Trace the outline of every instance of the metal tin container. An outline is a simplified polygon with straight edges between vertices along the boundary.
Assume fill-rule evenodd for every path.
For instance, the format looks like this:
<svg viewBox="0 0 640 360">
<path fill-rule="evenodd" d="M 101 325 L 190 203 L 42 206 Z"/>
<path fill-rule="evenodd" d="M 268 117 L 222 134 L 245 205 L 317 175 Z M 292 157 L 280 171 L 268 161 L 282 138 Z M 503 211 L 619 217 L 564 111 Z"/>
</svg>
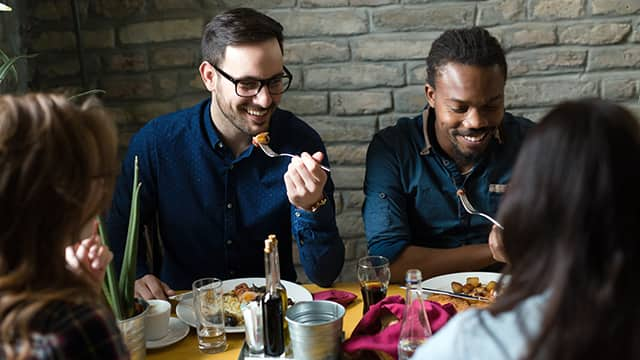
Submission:
<svg viewBox="0 0 640 360">
<path fill-rule="evenodd" d="M 345 312 L 345 308 L 339 304 L 332 301 L 308 301 L 298 302 L 287 310 L 286 314 L 293 353 L 296 360 L 312 360 L 339 359 L 341 352 L 342 331 L 343 319 Z"/>
</svg>

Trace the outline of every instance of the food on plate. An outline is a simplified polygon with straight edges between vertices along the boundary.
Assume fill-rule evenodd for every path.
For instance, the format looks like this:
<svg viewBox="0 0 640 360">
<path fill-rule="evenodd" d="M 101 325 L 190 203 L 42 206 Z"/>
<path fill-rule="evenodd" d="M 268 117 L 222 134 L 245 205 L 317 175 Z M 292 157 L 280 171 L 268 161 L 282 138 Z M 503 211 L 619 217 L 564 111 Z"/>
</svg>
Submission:
<svg viewBox="0 0 640 360">
<path fill-rule="evenodd" d="M 265 286 L 259 286 L 253 285 L 250 287 L 245 283 L 240 283 L 233 289 L 223 294 L 225 318 L 225 325 L 231 327 L 244 325 L 244 320 L 241 309 L 241 305 L 253 301 L 259 301 L 261 297 L 266 291 Z M 288 298 L 288 306 L 294 305 L 292 299 Z"/>
<path fill-rule="evenodd" d="M 457 298 L 447 295 L 433 294 L 428 297 L 429 300 L 442 304 L 451 303 L 458 313 L 471 307 L 476 308 L 483 308 L 489 306 L 495 299 L 495 288 L 497 284 L 496 281 L 491 281 L 483 285 L 480 281 L 478 277 L 468 277 L 464 285 L 458 282 L 454 281 L 451 282 L 451 288 L 453 292 L 473 296 L 486 298 L 490 301 L 479 301 Z"/>
<path fill-rule="evenodd" d="M 253 136 L 252 140 L 252 144 L 255 146 L 259 146 L 259 144 L 268 144 L 270 141 L 269 132 L 263 132 Z"/>
</svg>

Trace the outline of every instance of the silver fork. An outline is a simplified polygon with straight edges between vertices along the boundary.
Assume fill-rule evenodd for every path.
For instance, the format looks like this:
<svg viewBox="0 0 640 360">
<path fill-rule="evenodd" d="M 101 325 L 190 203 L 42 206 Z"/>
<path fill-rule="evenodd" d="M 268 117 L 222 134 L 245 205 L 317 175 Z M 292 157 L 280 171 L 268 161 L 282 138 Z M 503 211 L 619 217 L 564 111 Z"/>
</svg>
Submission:
<svg viewBox="0 0 640 360">
<path fill-rule="evenodd" d="M 299 156 L 287 153 L 277 153 L 266 144 L 258 143 L 259 146 L 266 155 L 273 158 L 274 157 L 280 157 L 284 156 L 293 158 Z M 331 172 L 331 170 L 323 165 L 319 166 L 324 170 L 328 172 Z"/>
<path fill-rule="evenodd" d="M 469 214 L 482 216 L 494 224 L 502 230 L 504 230 L 503 226 L 493 218 L 485 213 L 479 211 L 471 204 L 464 191 L 460 189 L 456 192 L 461 201 L 464 208 Z"/>
</svg>

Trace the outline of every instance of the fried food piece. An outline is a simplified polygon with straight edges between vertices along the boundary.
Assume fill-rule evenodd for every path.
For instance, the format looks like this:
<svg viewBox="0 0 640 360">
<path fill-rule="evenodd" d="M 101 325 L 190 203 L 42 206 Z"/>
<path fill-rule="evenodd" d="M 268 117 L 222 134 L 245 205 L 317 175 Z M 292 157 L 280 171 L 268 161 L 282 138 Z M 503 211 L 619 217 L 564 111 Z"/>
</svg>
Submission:
<svg viewBox="0 0 640 360">
<path fill-rule="evenodd" d="M 468 277 L 466 280 L 466 284 L 469 284 L 473 286 L 473 288 L 480 286 L 480 284 L 479 277 Z"/>
<path fill-rule="evenodd" d="M 270 141 L 269 132 L 263 132 L 253 136 L 252 140 L 252 144 L 257 147 L 260 144 L 268 144 Z"/>
<path fill-rule="evenodd" d="M 453 281 L 451 284 L 452 291 L 456 293 L 461 293 L 462 291 L 463 285 L 460 283 Z"/>
</svg>

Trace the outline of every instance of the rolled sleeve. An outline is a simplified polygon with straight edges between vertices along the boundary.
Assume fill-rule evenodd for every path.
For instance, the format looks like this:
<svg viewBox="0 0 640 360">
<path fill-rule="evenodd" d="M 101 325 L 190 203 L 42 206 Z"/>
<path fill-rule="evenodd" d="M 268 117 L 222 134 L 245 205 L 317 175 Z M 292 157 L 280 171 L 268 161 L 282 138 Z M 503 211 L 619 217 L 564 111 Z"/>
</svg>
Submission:
<svg viewBox="0 0 640 360">
<path fill-rule="evenodd" d="M 365 199 L 362 211 L 368 245 L 369 254 L 385 256 L 391 261 L 395 260 L 406 246 L 411 242 L 411 238 L 406 207 L 406 197 L 403 191 L 399 161 L 391 146 L 380 136 L 376 135 L 370 145 L 367 153 L 366 170 L 364 186 Z"/>
</svg>

